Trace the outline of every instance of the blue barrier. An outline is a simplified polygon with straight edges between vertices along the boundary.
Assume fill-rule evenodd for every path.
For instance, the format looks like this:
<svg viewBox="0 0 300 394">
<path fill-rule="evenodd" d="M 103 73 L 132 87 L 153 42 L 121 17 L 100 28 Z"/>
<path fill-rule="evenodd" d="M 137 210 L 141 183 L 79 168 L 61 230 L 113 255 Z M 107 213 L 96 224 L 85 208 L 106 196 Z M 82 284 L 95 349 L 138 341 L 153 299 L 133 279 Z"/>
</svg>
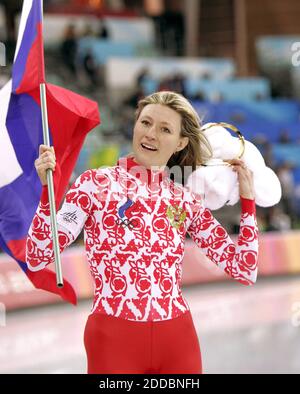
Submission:
<svg viewBox="0 0 300 394">
<path fill-rule="evenodd" d="M 270 95 L 270 85 L 268 80 L 260 78 L 226 80 L 209 80 L 189 78 L 185 80 L 185 84 L 186 95 L 189 97 L 193 97 L 200 93 L 207 101 L 217 101 L 221 99 L 225 101 L 238 101 L 253 102 L 257 99 L 269 99 Z M 159 86 L 159 81 L 153 78 L 148 78 L 143 81 L 142 85 L 146 95 L 150 94 L 158 90 Z M 268 111 L 268 107 L 267 109 L 264 111 Z"/>
<path fill-rule="evenodd" d="M 294 179 L 296 184 L 300 184 L 300 165 L 299 167 L 294 169 L 293 171 Z"/>
<path fill-rule="evenodd" d="M 264 117 L 258 114 L 253 110 L 249 110 L 244 103 L 210 103 L 193 101 L 193 104 L 203 122 L 203 123 L 214 122 L 225 122 L 230 123 L 238 127 L 245 137 L 250 140 L 259 135 L 263 135 L 269 142 L 277 143 L 281 131 L 285 124 L 271 121 Z"/>
<path fill-rule="evenodd" d="M 276 122 L 286 122 L 290 123 L 297 122 L 299 119 L 300 109 L 299 102 L 295 100 L 283 99 L 277 99 L 275 100 L 249 101 L 243 103 L 246 108 L 253 111 L 269 120 Z"/>
<path fill-rule="evenodd" d="M 224 100 L 229 101 L 241 100 L 244 101 L 252 101 L 258 98 L 269 98 L 271 90 L 269 80 L 262 78 L 250 78 L 216 81 L 218 80 L 208 80 L 194 79 L 188 78 L 185 85 L 187 95 L 192 97 L 201 92 L 205 99 L 214 101 L 218 97 Z"/>
<path fill-rule="evenodd" d="M 275 159 L 278 163 L 289 162 L 296 166 L 300 168 L 300 145 L 290 144 L 274 144 L 273 147 L 273 154 Z"/>
<path fill-rule="evenodd" d="M 264 116 L 257 111 L 259 103 L 257 106 L 250 106 L 250 110 L 248 103 L 214 103 L 194 100 L 192 103 L 204 123 L 213 122 L 225 122 L 233 124 L 243 132 L 247 138 L 252 138 L 259 134 L 263 134 L 270 142 L 275 143 L 279 142 L 279 139 L 282 132 L 286 131 L 293 142 L 300 141 L 300 121 L 289 122 L 279 121 L 275 121 L 266 116 Z M 281 112 L 279 103 L 277 103 L 276 108 L 278 112 Z M 297 118 L 295 112 L 292 117 Z M 283 105 L 283 112 L 285 107 Z"/>
</svg>

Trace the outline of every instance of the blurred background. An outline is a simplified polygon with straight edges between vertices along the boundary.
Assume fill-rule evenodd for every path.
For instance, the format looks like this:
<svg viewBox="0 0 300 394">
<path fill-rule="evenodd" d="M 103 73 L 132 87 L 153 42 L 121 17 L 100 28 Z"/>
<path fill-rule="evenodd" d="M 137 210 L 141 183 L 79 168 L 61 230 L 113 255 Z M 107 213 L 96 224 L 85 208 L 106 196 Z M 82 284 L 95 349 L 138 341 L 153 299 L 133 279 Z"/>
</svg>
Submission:
<svg viewBox="0 0 300 394">
<path fill-rule="evenodd" d="M 102 124 L 88 135 L 71 180 L 87 169 L 115 165 L 118 158 L 130 152 L 135 108 L 139 99 L 157 90 L 172 90 L 184 94 L 192 103 L 205 123 L 223 121 L 236 125 L 246 138 L 259 148 L 268 166 L 276 172 L 281 182 L 283 195 L 279 204 L 269 209 L 256 208 L 260 233 L 259 277 L 256 286 L 248 288 L 229 280 L 205 258 L 193 243 L 187 238 L 184 262 L 183 291 L 190 305 L 201 346 L 205 373 L 300 373 L 300 83 L 300 2 L 296 0 L 107 0 L 44 0 L 44 42 L 47 80 L 96 100 L 99 104 Z M 83 330 L 92 302 L 93 286 L 84 253 L 81 233 L 75 245 L 69 248 L 62 256 L 64 274 L 76 288 L 81 300 L 76 308 L 62 303 L 56 296 L 33 289 L 14 261 L 0 251 L 0 373 L 86 373 L 86 363 L 83 345 Z M 7 67 L 0 67 L 0 88 L 10 79 L 22 1 L 16 0 L 0 1 L 0 41 L 6 44 Z M 213 213 L 235 240 L 239 229 L 240 209 L 238 204 L 232 207 L 227 206 Z"/>
</svg>

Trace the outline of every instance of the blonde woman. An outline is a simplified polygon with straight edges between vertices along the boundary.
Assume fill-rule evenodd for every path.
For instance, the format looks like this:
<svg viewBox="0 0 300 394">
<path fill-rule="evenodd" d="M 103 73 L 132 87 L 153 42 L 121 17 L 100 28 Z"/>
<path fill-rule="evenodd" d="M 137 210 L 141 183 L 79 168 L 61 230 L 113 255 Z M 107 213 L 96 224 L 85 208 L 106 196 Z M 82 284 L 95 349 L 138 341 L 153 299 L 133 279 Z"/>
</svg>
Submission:
<svg viewBox="0 0 300 394">
<path fill-rule="evenodd" d="M 84 227 L 86 253 L 95 285 L 95 290 L 93 306 L 85 327 L 84 340 L 87 355 L 88 373 L 120 373 L 141 374 L 146 373 L 173 374 L 202 373 L 202 365 L 200 347 L 189 307 L 181 292 L 181 279 L 185 237 L 187 233 L 211 260 L 233 278 L 245 285 L 254 284 L 257 274 L 258 233 L 256 222 L 252 174 L 239 159 L 232 161 L 232 169 L 238 173 L 241 202 L 240 232 L 237 243 L 233 243 L 226 231 L 203 205 L 201 195 L 192 192 L 180 182 L 170 180 L 171 167 L 177 165 L 177 170 L 194 169 L 209 157 L 211 148 L 201 132 L 201 122 L 191 104 L 181 95 L 171 92 L 158 92 L 140 101 L 137 109 L 133 137 L 132 152 L 129 156 L 121 158 L 115 166 L 107 168 L 88 170 L 78 178 L 67 194 L 64 203 L 57 216 L 61 251 L 70 245 Z M 56 170 L 54 150 L 41 145 L 40 154 L 35 164 L 43 187 L 42 198 L 29 232 L 27 243 L 27 263 L 32 271 L 41 270 L 54 259 L 47 228 L 50 222 L 47 190 L 46 169 Z"/>
</svg>

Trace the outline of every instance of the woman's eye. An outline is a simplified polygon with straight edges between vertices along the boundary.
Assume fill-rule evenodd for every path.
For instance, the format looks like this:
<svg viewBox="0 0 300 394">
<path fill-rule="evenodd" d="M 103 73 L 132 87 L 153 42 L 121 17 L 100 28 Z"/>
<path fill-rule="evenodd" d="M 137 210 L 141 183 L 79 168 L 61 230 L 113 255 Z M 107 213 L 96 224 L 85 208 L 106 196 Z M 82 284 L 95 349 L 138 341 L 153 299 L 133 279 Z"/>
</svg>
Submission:
<svg viewBox="0 0 300 394">
<path fill-rule="evenodd" d="M 165 132 L 170 133 L 170 130 L 167 128 L 166 128 L 161 129 Z"/>
<path fill-rule="evenodd" d="M 148 124 L 149 126 L 149 122 L 147 120 L 143 120 L 141 123 L 147 126 Z"/>
</svg>

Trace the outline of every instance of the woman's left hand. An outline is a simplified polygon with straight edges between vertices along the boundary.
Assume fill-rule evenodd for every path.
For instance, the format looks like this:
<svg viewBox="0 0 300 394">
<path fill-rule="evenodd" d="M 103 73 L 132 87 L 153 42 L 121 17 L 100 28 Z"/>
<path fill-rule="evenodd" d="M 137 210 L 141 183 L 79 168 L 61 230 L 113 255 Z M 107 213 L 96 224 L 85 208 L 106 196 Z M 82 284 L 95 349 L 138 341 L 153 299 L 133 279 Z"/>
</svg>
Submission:
<svg viewBox="0 0 300 394">
<path fill-rule="evenodd" d="M 252 200 L 255 199 L 254 185 L 253 180 L 253 173 L 245 164 L 243 160 L 239 159 L 233 159 L 231 160 L 226 160 L 231 166 L 233 170 L 233 171 L 237 172 L 239 184 L 239 193 L 241 197 Z"/>
</svg>

